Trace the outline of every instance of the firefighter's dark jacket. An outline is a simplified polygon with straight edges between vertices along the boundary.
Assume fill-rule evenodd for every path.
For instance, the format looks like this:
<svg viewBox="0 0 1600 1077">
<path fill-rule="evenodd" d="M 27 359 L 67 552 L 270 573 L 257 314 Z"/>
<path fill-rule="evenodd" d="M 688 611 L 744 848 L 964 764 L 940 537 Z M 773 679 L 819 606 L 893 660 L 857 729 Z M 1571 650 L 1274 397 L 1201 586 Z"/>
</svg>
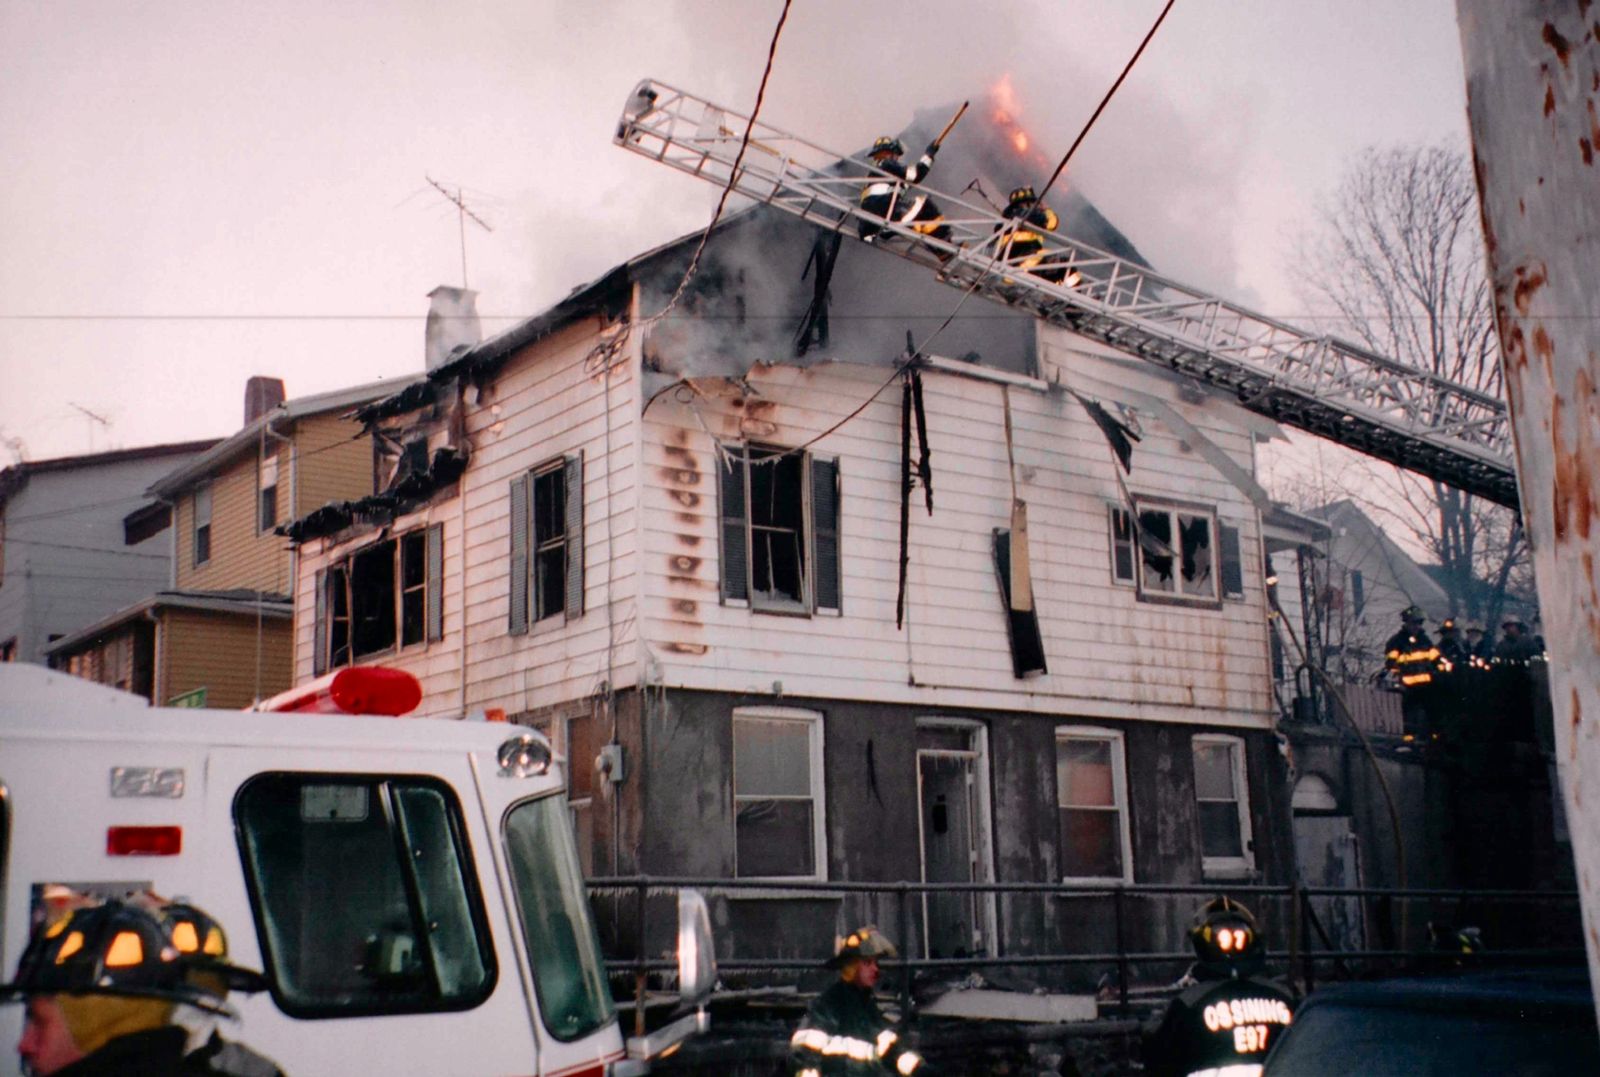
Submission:
<svg viewBox="0 0 1600 1077">
<path fill-rule="evenodd" d="M 1025 208 L 1018 204 L 1008 205 L 1002 214 L 1006 219 L 1022 218 L 1010 240 L 1010 253 L 1014 255 L 1025 255 L 1043 248 L 1044 241 L 1040 231 L 1055 232 L 1059 226 L 1059 219 L 1055 211 L 1040 203 L 1032 203 Z M 1006 226 L 997 225 L 996 232 Z"/>
<path fill-rule="evenodd" d="M 1402 689 L 1422 688 L 1432 683 L 1439 670 L 1440 651 L 1434 645 L 1426 632 L 1420 629 L 1413 632 L 1403 628 L 1391 636 L 1385 645 L 1385 668 L 1397 675 Z"/>
<path fill-rule="evenodd" d="M 869 991 L 839 979 L 817 997 L 799 1028 L 790 1039 L 789 1074 L 822 1077 L 863 1077 L 870 1075 L 926 1073 L 927 1068 L 916 1053 L 907 1049 L 876 1004 Z"/>
<path fill-rule="evenodd" d="M 1291 1022 L 1295 999 L 1284 985 L 1264 977 L 1244 976 L 1237 978 L 1204 980 L 1185 990 L 1171 1002 L 1157 1030 L 1144 1041 L 1145 1071 L 1153 1077 L 1178 1077 L 1228 1066 L 1259 1066 L 1267 1051 Z"/>
</svg>

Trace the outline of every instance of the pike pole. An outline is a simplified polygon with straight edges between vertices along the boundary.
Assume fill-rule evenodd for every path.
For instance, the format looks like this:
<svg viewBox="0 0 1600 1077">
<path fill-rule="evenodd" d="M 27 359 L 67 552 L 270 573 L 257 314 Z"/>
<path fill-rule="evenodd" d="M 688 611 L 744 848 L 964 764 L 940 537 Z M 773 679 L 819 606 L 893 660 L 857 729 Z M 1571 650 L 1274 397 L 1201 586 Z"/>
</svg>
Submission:
<svg viewBox="0 0 1600 1077">
<path fill-rule="evenodd" d="M 953 117 L 941 132 L 937 138 L 930 144 L 931 148 L 938 148 L 967 110 L 971 101 L 964 101 Z"/>
<path fill-rule="evenodd" d="M 1584 15 L 1590 4 L 1566 0 L 1457 0 L 1473 149 L 1505 385 L 1513 429 L 1521 510 L 1530 542 L 1548 650 L 1557 767 L 1579 883 L 1591 984 L 1600 987 L 1600 291 L 1600 144 L 1595 117 L 1600 104 L 1600 43 Z"/>
</svg>

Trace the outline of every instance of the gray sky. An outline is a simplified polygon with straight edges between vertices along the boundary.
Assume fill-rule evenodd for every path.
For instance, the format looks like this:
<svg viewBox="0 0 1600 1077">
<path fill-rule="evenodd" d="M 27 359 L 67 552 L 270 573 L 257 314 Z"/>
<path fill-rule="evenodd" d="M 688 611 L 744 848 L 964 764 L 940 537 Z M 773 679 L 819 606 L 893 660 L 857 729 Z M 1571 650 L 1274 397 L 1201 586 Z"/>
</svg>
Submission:
<svg viewBox="0 0 1600 1077">
<path fill-rule="evenodd" d="M 231 433 L 240 424 L 244 380 L 253 373 L 282 376 L 292 397 L 420 371 L 427 291 L 462 279 L 457 216 L 424 177 L 460 187 L 494 232 L 467 227 L 467 270 L 490 332 L 534 313 L 613 264 L 709 220 L 715 189 L 612 146 L 613 125 L 633 84 L 649 75 L 746 113 L 752 103 L 780 0 L 389 2 L 0 0 L 0 439 L 21 438 L 30 459 Z M 1066 175 L 1163 271 L 1273 315 L 1305 314 L 1282 278 L 1287 236 L 1363 146 L 1467 139 L 1454 0 L 1180 0 Z M 904 126 L 916 108 L 974 99 L 1008 73 L 1021 99 L 1024 121 L 1052 163 L 1064 152 L 1161 8 L 1163 0 L 950 0 L 862 5 L 831 0 L 793 0 L 762 119 L 844 152 Z M 108 419 L 101 428 L 72 405 Z"/>
</svg>

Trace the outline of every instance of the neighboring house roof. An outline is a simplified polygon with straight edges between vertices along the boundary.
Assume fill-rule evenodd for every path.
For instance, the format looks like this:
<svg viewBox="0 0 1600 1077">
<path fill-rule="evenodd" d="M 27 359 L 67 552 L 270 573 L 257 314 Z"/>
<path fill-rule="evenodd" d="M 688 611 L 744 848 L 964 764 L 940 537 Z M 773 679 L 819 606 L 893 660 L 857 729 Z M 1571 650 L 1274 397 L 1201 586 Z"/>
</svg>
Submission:
<svg viewBox="0 0 1600 1077">
<path fill-rule="evenodd" d="M 1331 536 L 1331 529 L 1327 523 L 1292 510 L 1280 503 L 1275 503 L 1270 510 L 1262 514 L 1263 531 L 1269 550 L 1304 544 L 1325 543 Z"/>
<path fill-rule="evenodd" d="M 1342 528 L 1345 533 L 1356 533 L 1370 541 L 1371 558 L 1386 567 L 1398 588 L 1410 602 L 1422 606 L 1433 616 L 1440 616 L 1449 609 L 1448 594 L 1431 575 L 1396 543 L 1351 500 L 1340 500 L 1327 505 L 1307 510 L 1309 515 L 1327 521 L 1337 535 Z"/>
<path fill-rule="evenodd" d="M 211 449 L 158 480 L 146 491 L 153 496 L 168 500 L 245 451 L 254 451 L 264 429 L 270 424 L 342 410 L 350 410 L 375 399 L 394 393 L 397 386 L 409 386 L 423 380 L 424 375 L 419 374 L 411 377 L 387 380 L 284 401 L 235 433 L 215 444 Z"/>
<path fill-rule="evenodd" d="M 291 619 L 293 612 L 292 600 L 286 595 L 242 589 L 211 591 L 161 591 L 134 605 L 120 610 L 87 627 L 55 641 L 46 648 L 46 654 L 51 656 L 76 650 L 124 624 L 149 612 L 164 608 L 226 613 L 254 616 L 259 615 L 272 620 Z"/>
<path fill-rule="evenodd" d="M 32 475 L 111 465 L 121 463 L 203 452 L 217 445 L 218 439 L 213 438 L 176 443 L 166 443 L 143 447 L 22 462 L 0 470 L 0 507 L 24 487 Z"/>
</svg>

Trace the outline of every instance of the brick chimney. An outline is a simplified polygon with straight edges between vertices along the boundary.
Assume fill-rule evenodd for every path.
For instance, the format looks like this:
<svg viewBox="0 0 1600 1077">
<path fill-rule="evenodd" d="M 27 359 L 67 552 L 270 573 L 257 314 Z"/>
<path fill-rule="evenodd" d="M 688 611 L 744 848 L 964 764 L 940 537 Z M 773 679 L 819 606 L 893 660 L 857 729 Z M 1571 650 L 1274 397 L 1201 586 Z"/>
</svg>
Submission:
<svg viewBox="0 0 1600 1077">
<path fill-rule="evenodd" d="M 482 341 L 481 327 L 475 304 L 477 292 L 441 284 L 428 294 L 431 302 L 425 328 L 425 369 L 430 372 L 446 363 L 460 349 L 471 347 Z"/>
<path fill-rule="evenodd" d="M 247 426 L 285 401 L 285 388 L 283 379 L 263 376 L 253 376 L 248 379 L 245 391 L 244 422 Z"/>
</svg>

